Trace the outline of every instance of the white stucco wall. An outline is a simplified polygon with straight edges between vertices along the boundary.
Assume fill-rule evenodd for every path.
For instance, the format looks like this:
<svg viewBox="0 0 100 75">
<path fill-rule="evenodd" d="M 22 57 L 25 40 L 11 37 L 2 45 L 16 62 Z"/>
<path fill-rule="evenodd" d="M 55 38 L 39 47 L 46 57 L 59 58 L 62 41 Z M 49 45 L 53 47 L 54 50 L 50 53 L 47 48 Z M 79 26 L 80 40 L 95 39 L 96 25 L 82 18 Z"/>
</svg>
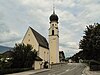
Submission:
<svg viewBox="0 0 100 75">
<path fill-rule="evenodd" d="M 49 42 L 50 54 L 50 64 L 52 64 L 52 62 L 55 63 L 59 63 L 59 42 L 58 44 L 59 41 L 57 37 L 58 36 L 50 36 L 49 38 Z"/>
<path fill-rule="evenodd" d="M 59 31 L 57 22 L 53 21 L 55 22 L 51 22 L 50 24 L 49 33 L 49 43 L 50 57 L 50 64 L 59 63 Z M 54 29 L 54 35 L 53 33 L 52 29 L 53 31 Z"/>
<path fill-rule="evenodd" d="M 39 46 L 39 57 L 43 59 L 43 63 L 45 61 L 49 61 L 49 50 L 46 48 L 42 48 L 44 47 Z"/>
<path fill-rule="evenodd" d="M 37 52 L 38 50 L 38 46 L 39 46 L 37 41 L 33 33 L 29 27 L 22 41 L 22 43 L 26 44 L 25 45 L 29 44 L 32 45 L 33 49 L 34 51 L 34 48 Z"/>
<path fill-rule="evenodd" d="M 37 69 L 41 69 L 42 67 L 41 63 L 43 62 L 41 61 L 35 61 L 32 67 L 34 67 L 35 71 Z"/>
<path fill-rule="evenodd" d="M 58 24 L 56 22 L 52 22 L 50 25 L 49 31 L 49 35 L 52 35 L 52 30 L 54 30 L 54 35 L 58 35 L 59 33 L 58 28 Z M 52 25 L 53 25 L 53 26 L 52 27 Z"/>
</svg>

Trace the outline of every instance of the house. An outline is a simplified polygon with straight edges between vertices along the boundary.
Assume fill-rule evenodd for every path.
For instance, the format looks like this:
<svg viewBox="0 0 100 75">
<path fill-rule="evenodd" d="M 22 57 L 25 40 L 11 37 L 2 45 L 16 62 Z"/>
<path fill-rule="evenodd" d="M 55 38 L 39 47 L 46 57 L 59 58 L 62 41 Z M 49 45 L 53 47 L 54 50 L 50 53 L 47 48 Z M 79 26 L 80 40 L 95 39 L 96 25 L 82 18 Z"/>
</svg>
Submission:
<svg viewBox="0 0 100 75">
<path fill-rule="evenodd" d="M 45 62 L 49 62 L 49 46 L 47 41 L 45 37 L 44 37 L 32 28 L 30 27 L 29 27 L 22 41 L 22 43 L 26 44 L 25 45 L 29 44 L 32 45 L 33 49 L 31 50 L 36 50 L 37 52 L 37 56 L 41 59 L 43 60 L 41 61 L 42 60 L 38 61 L 40 60 L 36 61 L 37 63 L 38 64 L 34 66 L 39 68 L 39 66 L 42 66 L 40 68 L 44 68 L 44 64 Z M 35 64 L 36 64 L 36 63 L 35 62 Z M 36 67 L 36 69 L 37 69 L 37 68 Z"/>
<path fill-rule="evenodd" d="M 11 51 L 7 51 L 3 53 L 2 52 L 0 59 L 1 64 L 0 65 L 1 67 L 2 68 L 11 68 L 11 67 L 13 63 L 12 64 L 14 53 Z M 1 65 L 5 65 L 3 66 L 1 66 Z M 4 64 L 2 64 L 2 63 L 3 63 Z"/>
<path fill-rule="evenodd" d="M 65 62 L 65 56 L 63 51 L 59 51 L 59 56 L 60 62 Z"/>
<path fill-rule="evenodd" d="M 1 61 L 7 62 L 13 60 L 14 53 L 11 51 L 7 51 L 3 53 L 2 52 L 2 56 Z"/>
</svg>

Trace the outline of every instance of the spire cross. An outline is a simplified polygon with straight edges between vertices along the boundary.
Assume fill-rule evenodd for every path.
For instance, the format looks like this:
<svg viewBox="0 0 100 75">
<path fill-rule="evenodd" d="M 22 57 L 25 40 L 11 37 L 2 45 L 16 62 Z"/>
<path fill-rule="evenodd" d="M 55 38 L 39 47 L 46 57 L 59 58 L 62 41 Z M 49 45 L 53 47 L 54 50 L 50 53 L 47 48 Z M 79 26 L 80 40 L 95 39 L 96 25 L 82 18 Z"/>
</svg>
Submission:
<svg viewBox="0 0 100 75">
<path fill-rule="evenodd" d="M 56 0 L 53 0 L 53 14 L 55 14 L 55 3 L 54 5 L 55 1 Z"/>
</svg>

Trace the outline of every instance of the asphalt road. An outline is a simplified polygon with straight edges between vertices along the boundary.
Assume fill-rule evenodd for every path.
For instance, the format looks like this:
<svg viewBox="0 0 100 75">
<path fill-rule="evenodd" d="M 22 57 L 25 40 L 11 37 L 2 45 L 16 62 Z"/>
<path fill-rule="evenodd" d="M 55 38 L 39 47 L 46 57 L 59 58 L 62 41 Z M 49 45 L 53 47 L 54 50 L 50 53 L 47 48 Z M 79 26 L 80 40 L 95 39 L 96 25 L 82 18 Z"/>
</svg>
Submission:
<svg viewBox="0 0 100 75">
<path fill-rule="evenodd" d="M 35 74 L 32 75 L 83 75 L 82 72 L 84 70 L 85 66 L 84 64 L 78 63 L 67 63 L 69 64 L 65 64 L 53 65 L 51 69 L 51 70 L 48 71 Z"/>
</svg>

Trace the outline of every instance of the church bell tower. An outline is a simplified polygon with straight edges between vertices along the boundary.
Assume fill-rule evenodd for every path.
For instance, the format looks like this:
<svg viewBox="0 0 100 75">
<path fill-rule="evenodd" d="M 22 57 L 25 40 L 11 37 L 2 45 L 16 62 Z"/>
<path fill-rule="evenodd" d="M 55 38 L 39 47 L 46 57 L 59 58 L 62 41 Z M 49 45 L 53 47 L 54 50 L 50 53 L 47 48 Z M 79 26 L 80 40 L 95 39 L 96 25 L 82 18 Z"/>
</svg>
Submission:
<svg viewBox="0 0 100 75">
<path fill-rule="evenodd" d="M 51 15 L 49 19 L 50 19 L 50 23 L 49 34 L 49 43 L 50 57 L 50 64 L 60 63 L 59 62 L 59 35 L 58 22 L 58 17 L 55 13 L 55 12 L 54 10 L 52 15 Z"/>
</svg>

